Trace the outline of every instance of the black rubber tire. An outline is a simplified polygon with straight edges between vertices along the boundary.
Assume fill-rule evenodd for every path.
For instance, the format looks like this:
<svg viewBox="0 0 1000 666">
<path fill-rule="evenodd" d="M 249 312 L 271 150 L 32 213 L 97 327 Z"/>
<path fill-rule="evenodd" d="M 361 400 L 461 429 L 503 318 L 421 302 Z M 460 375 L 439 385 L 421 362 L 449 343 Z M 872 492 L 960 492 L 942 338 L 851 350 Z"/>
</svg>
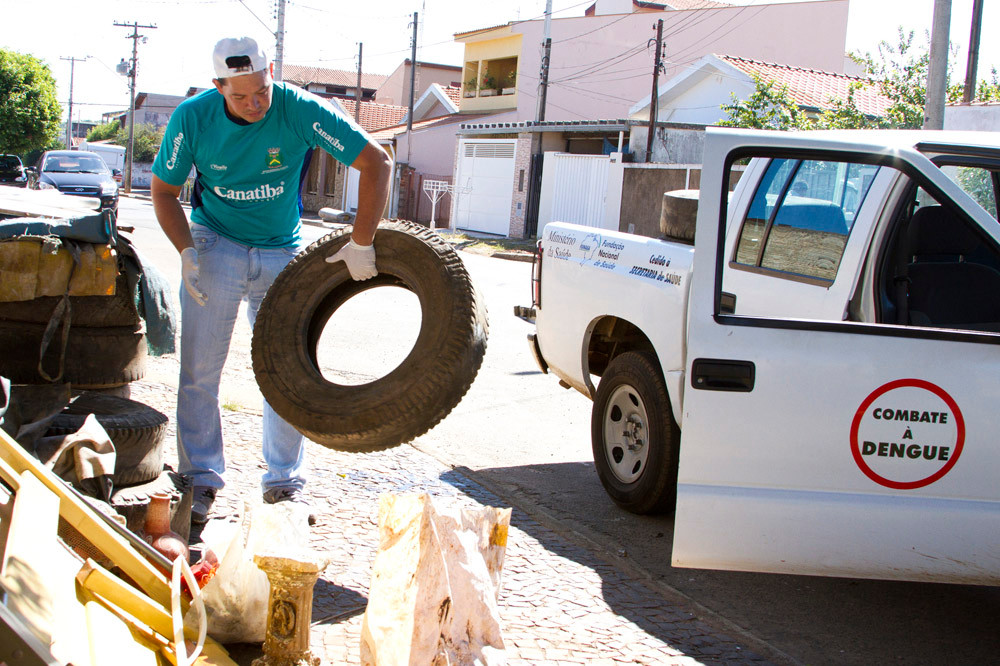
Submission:
<svg viewBox="0 0 1000 666">
<path fill-rule="evenodd" d="M 142 534 L 148 505 L 153 494 L 164 493 L 171 495 L 170 518 L 171 529 L 187 541 L 190 535 L 190 519 L 193 489 L 190 478 L 165 468 L 154 480 L 144 484 L 117 489 L 113 492 L 110 503 L 115 511 L 126 518 L 126 528 L 137 534 Z"/>
<path fill-rule="evenodd" d="M 347 242 L 353 227 L 347 227 L 315 242 L 288 265 L 271 286 L 258 311 L 252 342 L 253 369 L 262 393 L 276 412 L 308 438 L 333 449 L 358 452 L 376 451 L 400 445 L 428 431 L 454 408 L 472 385 L 485 353 L 488 331 L 486 308 L 457 253 L 440 236 L 425 227 L 405 222 L 382 222 L 375 237 L 378 276 L 362 282 L 352 281 L 344 263 L 329 264 L 324 260 Z M 318 368 L 316 346 L 326 322 L 337 309 L 355 295 L 372 288 L 391 285 L 408 289 L 418 297 L 423 319 L 414 347 L 398 367 L 383 377 L 364 385 L 338 385 L 324 378 Z"/>
<path fill-rule="evenodd" d="M 168 417 L 154 408 L 135 401 L 102 393 L 86 391 L 77 396 L 51 423 L 47 435 L 71 434 L 78 431 L 89 414 L 93 413 L 111 439 L 116 451 L 115 471 L 112 477 L 115 488 L 145 483 L 156 479 L 164 469 L 164 449 L 163 442 L 167 427 Z"/>
<path fill-rule="evenodd" d="M 147 351 L 145 336 L 140 327 L 127 327 L 88 328 L 71 325 L 65 356 L 64 374 L 61 381 L 70 383 L 75 389 L 115 387 L 137 380 L 144 376 Z M 45 324 L 0 321 L 0 375 L 9 378 L 13 383 L 36 384 L 49 382 L 38 371 L 38 361 Z M 56 332 L 43 360 L 43 367 L 50 376 L 55 377 L 58 370 L 62 331 L 61 326 Z"/>
<path fill-rule="evenodd" d="M 124 274 L 119 274 L 116 283 L 116 293 L 111 296 L 70 296 L 71 314 L 71 326 L 82 327 L 137 327 L 141 320 Z M 47 324 L 62 297 L 42 297 L 27 301 L 7 302 L 0 302 L 0 320 Z"/>
<path fill-rule="evenodd" d="M 591 428 L 593 453 L 597 472 L 606 492 L 619 507 L 635 514 L 661 513 L 673 509 L 676 499 L 677 471 L 680 431 L 673 417 L 670 401 L 658 363 L 652 354 L 645 352 L 626 352 L 612 359 L 601 379 L 593 405 Z M 632 441 L 639 440 L 642 445 L 635 451 L 627 451 L 624 445 L 630 438 L 617 435 L 619 429 L 633 432 Z"/>
</svg>

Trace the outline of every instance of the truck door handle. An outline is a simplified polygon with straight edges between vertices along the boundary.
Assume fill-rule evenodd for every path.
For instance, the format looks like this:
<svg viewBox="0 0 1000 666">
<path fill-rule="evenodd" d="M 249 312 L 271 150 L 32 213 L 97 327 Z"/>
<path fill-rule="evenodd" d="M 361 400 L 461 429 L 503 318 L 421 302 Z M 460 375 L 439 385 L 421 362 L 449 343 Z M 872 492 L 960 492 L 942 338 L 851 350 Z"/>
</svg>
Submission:
<svg viewBox="0 0 1000 666">
<path fill-rule="evenodd" d="M 700 359 L 693 360 L 691 374 L 691 384 L 694 389 L 724 391 L 749 392 L 753 390 L 755 382 L 755 366 L 753 362 L 747 361 L 720 359 Z"/>
</svg>

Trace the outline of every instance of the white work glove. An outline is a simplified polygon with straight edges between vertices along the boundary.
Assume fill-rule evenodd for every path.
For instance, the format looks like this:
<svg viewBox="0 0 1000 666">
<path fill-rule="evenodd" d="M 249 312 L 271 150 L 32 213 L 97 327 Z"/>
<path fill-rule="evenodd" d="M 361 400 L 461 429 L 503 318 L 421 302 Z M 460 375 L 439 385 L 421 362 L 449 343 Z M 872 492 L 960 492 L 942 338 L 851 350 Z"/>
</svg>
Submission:
<svg viewBox="0 0 1000 666">
<path fill-rule="evenodd" d="M 352 278 L 357 281 L 367 280 L 377 275 L 377 271 L 375 263 L 375 251 L 373 245 L 360 245 L 352 239 L 334 254 L 326 258 L 325 262 L 332 263 L 344 261 Z"/>
<path fill-rule="evenodd" d="M 207 303 L 207 295 L 201 291 L 199 284 L 199 279 L 200 273 L 197 250 L 192 247 L 187 247 L 181 252 L 182 268 L 182 276 L 185 287 L 188 293 L 198 305 L 203 306 Z"/>
</svg>

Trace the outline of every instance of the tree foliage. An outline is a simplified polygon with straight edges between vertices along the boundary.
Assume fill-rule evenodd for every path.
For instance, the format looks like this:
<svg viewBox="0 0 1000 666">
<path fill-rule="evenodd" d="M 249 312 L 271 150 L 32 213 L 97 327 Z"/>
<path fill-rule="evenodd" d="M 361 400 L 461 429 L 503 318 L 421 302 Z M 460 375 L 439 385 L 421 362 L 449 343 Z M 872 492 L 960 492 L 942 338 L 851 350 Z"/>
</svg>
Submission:
<svg viewBox="0 0 1000 666">
<path fill-rule="evenodd" d="M 21 154 L 49 145 L 59 134 L 62 108 L 57 99 L 56 84 L 49 67 L 36 57 L 0 48 L 0 151 Z"/>
<path fill-rule="evenodd" d="M 787 86 L 777 86 L 772 82 L 754 76 L 755 90 L 745 101 L 740 100 L 735 93 L 731 94 L 732 104 L 722 105 L 722 110 L 729 114 L 729 118 L 718 123 L 722 126 L 761 129 L 786 130 L 796 128 L 799 123 L 800 110 L 789 95 Z"/>
<path fill-rule="evenodd" d="M 152 124 L 142 124 L 134 126 L 133 146 L 134 152 L 133 163 L 153 162 L 163 136 L 163 130 L 157 130 Z M 128 143 L 128 127 L 119 127 L 118 120 L 113 122 L 98 126 L 90 130 L 87 135 L 87 141 L 103 141 L 108 140 L 114 144 L 127 147 Z"/>
<path fill-rule="evenodd" d="M 104 140 L 114 139 L 119 129 L 119 122 L 116 120 L 111 122 L 93 127 L 87 132 L 86 139 L 89 142 L 106 141 Z"/>
<path fill-rule="evenodd" d="M 719 125 L 739 127 L 771 129 L 849 129 L 920 128 L 923 124 L 926 96 L 926 85 L 929 60 L 929 34 L 921 46 L 914 45 L 914 33 L 899 28 L 896 45 L 883 40 L 878 47 L 878 53 L 850 54 L 853 60 L 864 68 L 865 74 L 891 103 L 883 117 L 873 117 L 862 112 L 857 105 L 855 94 L 864 84 L 860 82 L 851 85 L 846 99 L 830 99 L 830 108 L 817 115 L 810 115 L 802 111 L 791 98 L 786 87 L 776 88 L 773 83 L 755 77 L 755 90 L 745 102 L 732 95 L 733 102 L 720 107 L 730 116 Z M 991 81 L 982 80 L 977 85 L 975 101 L 1000 101 L 1000 80 L 994 67 Z M 958 83 L 948 88 L 948 102 L 961 100 L 964 84 Z"/>
</svg>

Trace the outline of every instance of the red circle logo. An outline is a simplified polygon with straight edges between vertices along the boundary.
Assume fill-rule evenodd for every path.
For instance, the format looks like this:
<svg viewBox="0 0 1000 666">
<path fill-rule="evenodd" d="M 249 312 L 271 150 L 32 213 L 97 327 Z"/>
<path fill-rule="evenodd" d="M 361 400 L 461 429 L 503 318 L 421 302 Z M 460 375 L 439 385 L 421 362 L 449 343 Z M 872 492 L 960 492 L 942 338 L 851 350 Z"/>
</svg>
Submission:
<svg viewBox="0 0 1000 666">
<path fill-rule="evenodd" d="M 864 474 L 876 483 L 889 488 L 906 490 L 924 487 L 940 479 L 954 467 L 962 451 L 965 437 L 965 423 L 959 406 L 946 391 L 932 383 L 917 379 L 900 379 L 885 384 L 874 391 L 862 402 L 853 419 L 850 435 L 851 449 L 855 462 Z"/>
</svg>

